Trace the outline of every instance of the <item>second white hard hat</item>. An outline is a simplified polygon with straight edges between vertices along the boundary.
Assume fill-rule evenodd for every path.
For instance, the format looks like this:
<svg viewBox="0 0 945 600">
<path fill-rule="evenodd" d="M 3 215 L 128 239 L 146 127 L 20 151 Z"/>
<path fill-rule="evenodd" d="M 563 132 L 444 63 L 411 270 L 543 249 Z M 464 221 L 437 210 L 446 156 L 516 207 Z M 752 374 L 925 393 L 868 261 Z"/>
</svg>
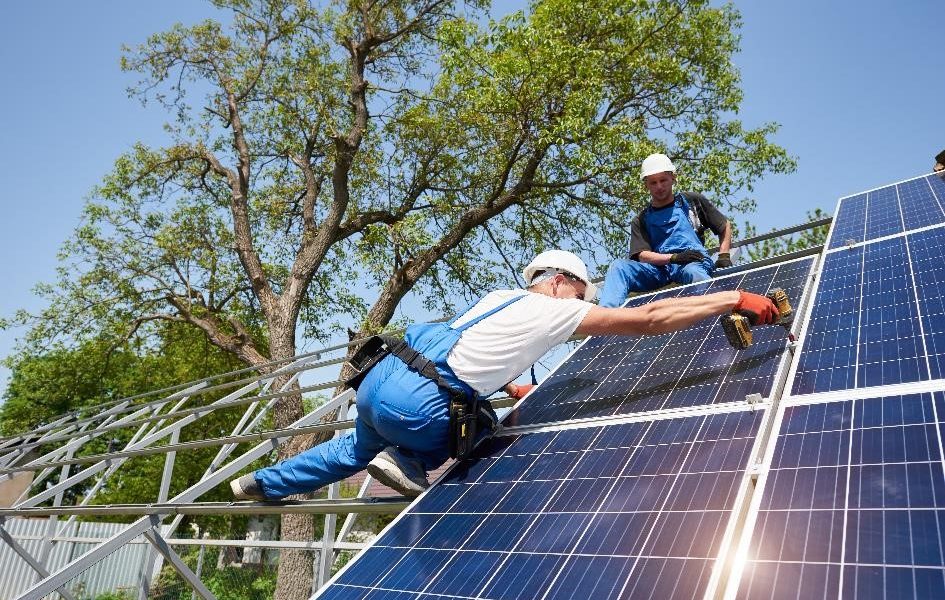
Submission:
<svg viewBox="0 0 945 600">
<path fill-rule="evenodd" d="M 596 297 L 597 286 L 591 283 L 587 268 L 583 260 L 572 252 L 557 249 L 543 252 L 535 256 L 523 271 L 526 288 L 530 286 L 534 278 L 542 272 L 553 269 L 572 275 L 583 282 L 586 286 L 584 297 L 585 301 L 591 301 Z"/>
<path fill-rule="evenodd" d="M 658 153 L 649 155 L 643 162 L 641 169 L 640 178 L 643 179 L 650 175 L 665 172 L 671 172 L 675 173 L 676 169 L 674 165 L 666 155 Z"/>
</svg>

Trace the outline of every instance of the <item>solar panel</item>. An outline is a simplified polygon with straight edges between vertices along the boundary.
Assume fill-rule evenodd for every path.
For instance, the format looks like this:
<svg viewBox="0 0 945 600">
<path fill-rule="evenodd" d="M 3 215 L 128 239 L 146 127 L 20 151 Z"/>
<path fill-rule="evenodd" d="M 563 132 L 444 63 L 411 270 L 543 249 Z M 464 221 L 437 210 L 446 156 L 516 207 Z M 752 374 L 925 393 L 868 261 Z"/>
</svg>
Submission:
<svg viewBox="0 0 945 600">
<path fill-rule="evenodd" d="M 941 378 L 945 367 L 945 308 L 941 300 L 945 287 L 945 270 L 942 265 L 942 249 L 945 245 L 945 229 L 939 227 L 878 241 L 828 254 L 822 269 L 819 286 L 804 336 L 804 344 L 797 367 L 792 391 L 794 395 L 928 380 Z"/>
<path fill-rule="evenodd" d="M 410 594 L 476 598 L 602 598 L 635 597 L 690 598 L 703 594 L 712 576 L 715 559 L 725 544 L 730 514 L 736 501 L 765 411 L 744 408 L 724 413 L 549 430 L 493 438 L 418 501 L 320 597 L 328 599 L 395 598 Z"/>
<path fill-rule="evenodd" d="M 737 597 L 794 598 L 879 597 L 890 598 L 945 598 L 945 472 L 943 468 L 942 435 L 945 395 L 938 392 L 787 406 L 784 411 L 767 474 L 760 484 L 762 492 L 741 579 L 737 580 Z"/>
<path fill-rule="evenodd" d="M 926 176 L 841 200 L 808 318 L 801 332 L 801 351 L 786 386 L 792 391 L 775 414 L 777 436 L 763 462 L 758 491 L 748 517 L 726 597 L 819 598 L 854 597 L 945 597 L 945 465 L 942 452 L 945 350 L 945 266 L 941 266 L 945 235 L 945 183 L 937 176 Z"/>
<path fill-rule="evenodd" d="M 513 412 L 506 422 L 511 425 L 525 425 L 744 401 L 746 394 L 755 393 L 768 397 L 786 342 L 785 332 L 778 328 L 758 328 L 753 331 L 755 343 L 746 350 L 736 351 L 727 342 L 718 320 L 714 319 L 672 334 L 634 338 L 607 336 L 592 339 L 583 345 Z M 741 288 L 763 293 L 774 287 L 784 288 L 795 303 L 799 300 L 808 281 L 813 259 L 805 258 L 775 266 L 712 280 L 708 283 L 677 288 L 632 298 L 627 306 L 637 306 L 663 298 L 681 295 L 695 295 Z"/>
<path fill-rule="evenodd" d="M 828 248 L 833 249 L 911 230 L 945 223 L 945 183 L 938 175 L 929 175 L 841 199 L 833 226 Z"/>
</svg>

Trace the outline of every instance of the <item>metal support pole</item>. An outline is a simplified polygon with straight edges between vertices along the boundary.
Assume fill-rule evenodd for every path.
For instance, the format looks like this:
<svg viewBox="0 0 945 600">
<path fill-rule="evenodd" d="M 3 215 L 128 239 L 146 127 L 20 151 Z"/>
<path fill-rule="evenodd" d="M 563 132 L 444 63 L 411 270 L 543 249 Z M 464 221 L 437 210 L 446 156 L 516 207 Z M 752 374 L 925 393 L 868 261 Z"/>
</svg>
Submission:
<svg viewBox="0 0 945 600">
<path fill-rule="evenodd" d="M 337 514 L 333 513 L 328 513 L 325 517 L 324 529 L 321 548 L 319 552 L 319 557 L 316 576 L 314 580 L 318 582 L 319 589 L 330 577 L 331 569 L 334 557 L 334 550 L 333 546 L 337 519 Z M 337 500 L 340 495 L 340 484 L 337 482 L 328 485 L 328 500 Z"/>
<path fill-rule="evenodd" d="M 44 568 L 48 568 L 49 558 L 56 543 L 52 538 L 56 535 L 56 526 L 58 518 L 56 515 L 50 515 L 47 522 L 40 554 L 38 561 Z M 60 475 L 60 483 L 69 477 L 70 468 L 69 465 L 62 467 Z M 53 507 L 60 507 L 62 503 L 63 492 L 59 492 L 55 497 L 53 503 Z M 71 458 L 75 452 L 74 448 L 70 447 L 67 452 L 66 456 Z M 40 572 L 40 580 L 43 576 Z"/>
<path fill-rule="evenodd" d="M 337 515 L 332 513 L 326 515 L 324 519 L 323 541 L 315 568 L 316 572 L 313 578 L 313 585 L 319 586 L 311 591 L 314 592 L 330 579 L 331 568 L 334 561 L 334 552 L 333 545 L 337 520 Z M 328 500 L 337 500 L 340 496 L 340 482 L 334 482 L 328 486 Z M 350 417 L 351 403 L 347 402 L 343 406 L 344 410 L 339 410 L 339 415 L 344 414 L 345 417 Z M 334 437 L 338 437 L 341 433 L 336 431 Z"/>
<path fill-rule="evenodd" d="M 204 600 L 216 600 L 215 596 L 206 587 L 193 571 L 189 568 L 175 551 L 169 546 L 160 534 L 160 518 L 153 515 L 150 519 L 152 526 L 141 533 L 150 541 L 155 548 L 168 562 L 188 583 Z"/>
<path fill-rule="evenodd" d="M 206 549 L 204 545 L 200 545 L 198 553 L 198 559 L 196 569 L 196 574 L 198 578 L 201 576 L 205 554 Z M 196 590 L 193 590 L 191 596 L 191 600 L 196 600 Z"/>
<path fill-rule="evenodd" d="M 145 566 L 142 570 L 139 592 L 139 600 L 147 600 L 151 584 L 154 578 L 157 577 L 162 567 L 162 561 L 159 553 L 156 549 L 154 552 L 148 553 Z M 167 501 L 175 463 L 176 453 L 172 451 L 167 453 L 165 457 L 165 462 L 158 494 L 158 502 L 163 503 Z M 169 443 L 176 444 L 179 440 L 179 430 L 175 430 L 172 434 Z"/>
</svg>

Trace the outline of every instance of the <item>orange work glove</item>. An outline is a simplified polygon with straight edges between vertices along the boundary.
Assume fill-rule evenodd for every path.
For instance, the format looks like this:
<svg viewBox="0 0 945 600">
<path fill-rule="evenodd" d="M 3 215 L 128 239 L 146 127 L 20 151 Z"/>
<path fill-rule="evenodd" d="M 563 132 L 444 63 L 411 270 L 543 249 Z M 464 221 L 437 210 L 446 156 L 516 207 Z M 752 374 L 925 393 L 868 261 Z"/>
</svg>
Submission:
<svg viewBox="0 0 945 600">
<path fill-rule="evenodd" d="M 765 296 L 739 290 L 740 297 L 739 300 L 733 309 L 733 312 L 748 318 L 751 325 L 766 324 L 776 324 L 780 318 L 779 312 L 773 301 Z"/>
<path fill-rule="evenodd" d="M 532 390 L 536 386 L 533 384 L 521 384 L 523 385 L 512 384 L 513 391 L 509 394 L 511 398 L 517 399 L 521 399 Z"/>
</svg>

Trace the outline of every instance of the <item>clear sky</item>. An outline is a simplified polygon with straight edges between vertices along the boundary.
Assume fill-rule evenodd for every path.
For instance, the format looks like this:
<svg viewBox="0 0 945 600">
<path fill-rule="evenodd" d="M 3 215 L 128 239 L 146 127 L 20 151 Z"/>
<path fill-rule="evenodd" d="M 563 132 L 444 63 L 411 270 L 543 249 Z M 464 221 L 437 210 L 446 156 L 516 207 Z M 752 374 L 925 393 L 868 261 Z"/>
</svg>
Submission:
<svg viewBox="0 0 945 600">
<path fill-rule="evenodd" d="M 735 2 L 743 16 L 742 51 L 735 59 L 743 75 L 744 99 L 739 117 L 749 126 L 772 120 L 783 125 L 775 139 L 800 160 L 796 173 L 767 178 L 755 187 L 759 210 L 751 218 L 760 231 L 804 221 L 806 211 L 819 207 L 832 212 L 839 197 L 931 171 L 932 157 L 945 147 L 942 0 L 881 1 L 877 0 L 794 0 L 790 2 L 749 1 Z M 39 0 L 6 4 L 0 24 L 0 141 L 0 196 L 1 316 L 9 316 L 18 308 L 38 309 L 39 305 L 31 290 L 39 282 L 53 280 L 57 250 L 74 229 L 88 191 L 108 172 L 114 159 L 138 140 L 160 144 L 165 115 L 156 107 L 143 108 L 124 92 L 133 79 L 118 68 L 121 44 L 133 45 L 177 22 L 191 23 L 214 13 L 211 7 L 195 0 L 93 0 L 86 2 Z M 0 357 L 10 353 L 20 332 L 0 332 Z M 520 3 L 496 2 L 495 14 Z M 8 373 L 0 368 L 0 391 L 5 387 Z"/>
</svg>

